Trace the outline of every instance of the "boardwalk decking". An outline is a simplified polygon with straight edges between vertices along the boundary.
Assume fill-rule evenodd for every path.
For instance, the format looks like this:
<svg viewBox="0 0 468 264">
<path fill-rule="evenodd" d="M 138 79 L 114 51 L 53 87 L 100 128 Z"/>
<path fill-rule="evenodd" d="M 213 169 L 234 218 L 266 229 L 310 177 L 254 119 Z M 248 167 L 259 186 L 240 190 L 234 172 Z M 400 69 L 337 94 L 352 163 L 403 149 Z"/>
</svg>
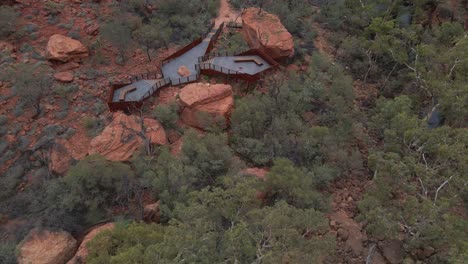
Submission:
<svg viewBox="0 0 468 264">
<path fill-rule="evenodd" d="M 271 65 L 259 56 L 227 56 L 225 57 L 214 57 L 212 63 L 212 64 L 226 68 L 232 70 L 244 73 L 251 75 L 254 75 L 265 70 L 270 69 Z M 253 61 L 247 61 L 237 62 L 235 61 L 240 58 L 245 58 L 246 60 L 250 60 L 253 58 L 258 61 L 262 63 L 262 65 L 259 65 Z"/>
<path fill-rule="evenodd" d="M 181 84 L 198 80 L 200 73 L 209 74 L 217 74 L 230 75 L 250 81 L 256 80 L 260 78 L 258 74 L 277 66 L 277 63 L 267 55 L 262 52 L 251 50 L 238 56 L 216 56 L 209 58 L 206 54 L 209 52 L 224 26 L 222 23 L 218 28 L 213 28 L 206 35 L 204 39 L 198 39 L 167 58 L 161 68 L 162 76 L 163 79 L 145 79 L 139 80 L 139 78 L 144 78 L 150 76 L 140 77 L 134 77 L 137 81 L 131 84 L 117 89 L 113 89 L 108 103 L 111 110 L 121 110 L 124 106 L 123 104 L 128 103 L 129 108 L 144 100 L 152 95 L 159 89 L 165 86 Z M 190 77 L 183 77 L 178 74 L 178 70 L 182 65 L 189 69 L 190 73 Z M 152 74 L 150 78 L 159 78 L 160 76 L 154 77 Z M 201 62 L 203 56 L 206 60 Z"/>
</svg>

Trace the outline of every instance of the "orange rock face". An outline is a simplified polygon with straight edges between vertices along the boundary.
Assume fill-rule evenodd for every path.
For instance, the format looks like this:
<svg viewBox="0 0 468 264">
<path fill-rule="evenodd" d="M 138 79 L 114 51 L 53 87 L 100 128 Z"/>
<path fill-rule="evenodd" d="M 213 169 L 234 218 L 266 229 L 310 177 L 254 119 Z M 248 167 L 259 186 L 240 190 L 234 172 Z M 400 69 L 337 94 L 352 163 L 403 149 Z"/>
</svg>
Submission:
<svg viewBox="0 0 468 264">
<path fill-rule="evenodd" d="M 107 223 L 92 230 L 85 236 L 78 249 L 75 255 L 72 259 L 67 262 L 67 264 L 82 264 L 86 263 L 86 258 L 88 255 L 88 251 L 87 244 L 97 235 L 102 232 L 106 230 L 110 230 L 114 229 L 115 225 L 114 223 Z"/>
<path fill-rule="evenodd" d="M 232 93 L 232 88 L 230 85 L 218 84 L 208 84 L 197 83 L 193 84 L 190 84 L 183 88 L 179 94 L 179 97 L 182 103 L 185 107 L 180 116 L 183 123 L 196 128 L 205 129 L 214 123 L 221 124 L 221 127 L 226 127 L 234 104 L 234 101 Z"/>
<path fill-rule="evenodd" d="M 50 36 L 46 49 L 47 55 L 46 55 L 48 59 L 52 60 L 56 60 L 66 62 L 77 58 L 81 58 L 88 57 L 89 55 L 88 49 L 79 41 L 68 37 L 57 34 Z"/>
<path fill-rule="evenodd" d="M 287 30 L 276 15 L 270 14 L 262 10 L 260 13 L 258 8 L 248 8 L 242 13 L 243 25 L 243 34 L 247 42 L 251 48 L 260 49 L 262 50 L 274 59 L 280 59 L 294 56 L 294 43 L 292 35 Z"/>
<path fill-rule="evenodd" d="M 39 264 L 62 264 L 72 257 L 77 245 L 77 241 L 68 233 L 64 231 L 47 231 L 49 230 L 40 231 L 34 228 L 19 245 L 18 250 L 19 254 L 17 259 L 19 264 L 28 264 L 32 263 Z"/>
<path fill-rule="evenodd" d="M 50 150 L 49 155 L 49 169 L 53 172 L 59 174 L 63 174 L 67 172 L 70 166 L 71 160 L 79 160 L 83 159 L 87 155 L 89 142 L 84 142 L 80 137 L 74 136 L 70 140 L 62 139 L 57 139 L 54 144 Z"/>
<path fill-rule="evenodd" d="M 133 154 L 133 153 L 144 146 L 144 139 L 142 135 L 141 122 L 140 118 L 136 116 L 128 116 L 121 112 L 116 112 L 113 117 L 113 121 L 107 126 L 101 134 L 93 139 L 90 146 L 89 154 L 94 154 L 98 153 L 110 160 L 117 161 L 127 161 Z M 161 145 L 165 145 L 168 143 L 165 131 L 161 125 L 157 120 L 146 118 L 143 119 L 144 129 L 144 135 L 151 144 Z"/>
<path fill-rule="evenodd" d="M 158 223 L 160 219 L 160 211 L 159 207 L 160 207 L 159 201 L 156 202 L 151 204 L 146 205 L 144 208 L 144 213 L 143 219 L 148 223 L 152 222 L 156 222 Z"/>
<path fill-rule="evenodd" d="M 193 83 L 185 86 L 179 93 L 179 97 L 182 103 L 186 106 L 191 107 L 216 101 L 221 99 L 232 95 L 232 88 L 230 85 L 218 84 L 214 85 L 201 83 Z"/>
</svg>

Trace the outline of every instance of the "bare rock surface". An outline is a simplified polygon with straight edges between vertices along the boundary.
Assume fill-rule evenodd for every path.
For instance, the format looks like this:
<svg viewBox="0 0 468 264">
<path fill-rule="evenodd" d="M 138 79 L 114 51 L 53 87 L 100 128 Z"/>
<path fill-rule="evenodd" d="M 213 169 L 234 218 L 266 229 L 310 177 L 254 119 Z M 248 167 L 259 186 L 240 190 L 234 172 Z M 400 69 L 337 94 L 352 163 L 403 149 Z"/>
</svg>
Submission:
<svg viewBox="0 0 468 264">
<path fill-rule="evenodd" d="M 197 128 L 204 129 L 215 123 L 219 124 L 222 127 L 226 127 L 230 117 L 234 104 L 234 100 L 231 86 L 222 84 L 208 84 L 197 83 L 193 84 L 190 84 L 183 88 L 179 94 L 180 101 L 185 107 L 182 112 L 180 117 L 182 122 L 187 125 Z"/>
<path fill-rule="evenodd" d="M 160 215 L 159 206 L 160 206 L 159 201 L 154 203 L 149 204 L 144 207 L 143 219 L 147 222 L 154 222 L 158 223 L 160 219 Z"/>
<path fill-rule="evenodd" d="M 206 104 L 212 102 L 217 101 L 228 96 L 232 95 L 232 88 L 230 85 L 220 84 L 210 85 L 212 84 L 198 83 L 193 83 L 185 86 L 179 93 L 179 97 L 182 103 L 186 106 L 192 107 L 198 105 Z"/>
<path fill-rule="evenodd" d="M 165 131 L 162 126 L 157 120 L 148 118 L 143 118 L 143 124 L 144 130 L 142 135 L 141 119 L 137 116 L 128 116 L 121 112 L 116 112 L 113 116 L 113 121 L 105 128 L 101 134 L 93 139 L 90 146 L 89 154 L 94 154 L 98 153 L 110 160 L 117 161 L 127 161 L 133 154 L 133 153 L 144 146 L 144 135 L 151 144 L 161 145 L 165 145 L 168 143 Z"/>
<path fill-rule="evenodd" d="M 395 264 L 402 263 L 404 258 L 404 252 L 402 244 L 402 242 L 398 240 L 389 240 L 391 241 L 386 241 L 381 247 L 382 252 L 384 257 L 392 264 Z"/>
<path fill-rule="evenodd" d="M 88 49 L 79 41 L 59 34 L 55 34 L 50 37 L 46 49 L 46 55 L 49 60 L 56 60 L 64 62 L 67 62 L 74 59 L 88 57 L 89 55 Z"/>
<path fill-rule="evenodd" d="M 82 140 L 81 137 L 74 136 L 70 139 L 57 139 L 51 148 L 49 152 L 49 167 L 50 171 L 59 174 L 63 174 L 67 172 L 70 166 L 71 160 L 79 160 L 83 159 L 87 155 L 88 149 L 89 141 Z"/>
<path fill-rule="evenodd" d="M 242 15 L 243 25 L 243 34 L 250 47 L 253 48 L 262 50 L 274 59 L 280 59 L 294 56 L 294 43 L 292 35 L 288 31 L 281 22 L 278 16 L 271 14 L 257 8 L 252 7 L 245 10 Z"/>
<path fill-rule="evenodd" d="M 337 224 L 342 229 L 340 232 L 340 239 L 346 240 L 345 245 L 346 249 L 351 251 L 354 257 L 361 256 L 364 252 L 364 243 L 367 239 L 366 235 L 361 232 L 361 225 L 356 222 L 351 218 L 343 211 L 338 211 L 330 215 L 330 220 Z"/>
<path fill-rule="evenodd" d="M 114 229 L 115 225 L 114 223 L 107 223 L 91 230 L 83 239 L 77 251 L 72 259 L 67 262 L 67 264 L 81 264 L 86 263 L 86 258 L 88 255 L 88 251 L 87 244 L 95 237 L 100 233 L 107 230 L 111 230 Z"/>
<path fill-rule="evenodd" d="M 85 25 L 84 29 L 87 34 L 92 36 L 96 36 L 99 32 L 100 27 L 99 24 L 95 23 L 93 23 Z"/>
<path fill-rule="evenodd" d="M 63 264 L 72 257 L 77 245 L 77 241 L 67 232 L 63 231 L 52 231 L 46 230 L 40 231 L 37 229 L 33 229 L 20 244 L 18 247 L 18 255 L 17 259 L 19 264 Z"/>
</svg>

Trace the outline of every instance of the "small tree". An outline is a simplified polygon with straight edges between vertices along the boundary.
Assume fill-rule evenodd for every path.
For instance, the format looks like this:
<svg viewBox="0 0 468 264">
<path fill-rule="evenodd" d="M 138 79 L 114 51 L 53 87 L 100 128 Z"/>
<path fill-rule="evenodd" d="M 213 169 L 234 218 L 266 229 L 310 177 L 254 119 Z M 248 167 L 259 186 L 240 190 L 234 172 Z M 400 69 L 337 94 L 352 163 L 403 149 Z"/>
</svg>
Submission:
<svg viewBox="0 0 468 264">
<path fill-rule="evenodd" d="M 127 50 L 131 47 L 132 43 L 132 37 L 131 39 L 132 34 L 131 29 L 126 24 L 121 21 L 114 21 L 107 23 L 103 25 L 100 31 L 101 36 L 106 40 L 110 42 L 110 43 L 118 49 L 119 55 L 123 62 L 127 61 L 126 60 L 126 54 Z"/>
<path fill-rule="evenodd" d="M 17 20 L 18 14 L 14 9 L 13 7 L 9 6 L 1 6 L 0 9 L 0 38 L 4 38 L 9 36 L 11 33 L 15 32 L 15 24 Z"/>
<path fill-rule="evenodd" d="M 176 123 L 179 118 L 178 112 L 179 110 L 179 106 L 175 103 L 170 103 L 172 104 L 164 105 L 159 105 L 155 108 L 153 112 L 153 116 L 166 128 L 174 128 L 176 127 Z"/>
<path fill-rule="evenodd" d="M 157 29 L 150 25 L 144 25 L 133 33 L 133 37 L 138 43 L 144 47 L 147 55 L 148 61 L 151 62 L 151 59 L 150 50 L 159 48 L 160 46 L 159 34 Z"/>
<path fill-rule="evenodd" d="M 52 79 L 48 72 L 48 67 L 41 63 L 35 64 L 22 63 L 13 66 L 4 73 L 2 79 L 10 81 L 13 83 L 13 89 L 18 96 L 27 104 L 36 110 L 35 118 L 41 113 L 40 100 L 47 92 L 52 83 Z"/>
</svg>

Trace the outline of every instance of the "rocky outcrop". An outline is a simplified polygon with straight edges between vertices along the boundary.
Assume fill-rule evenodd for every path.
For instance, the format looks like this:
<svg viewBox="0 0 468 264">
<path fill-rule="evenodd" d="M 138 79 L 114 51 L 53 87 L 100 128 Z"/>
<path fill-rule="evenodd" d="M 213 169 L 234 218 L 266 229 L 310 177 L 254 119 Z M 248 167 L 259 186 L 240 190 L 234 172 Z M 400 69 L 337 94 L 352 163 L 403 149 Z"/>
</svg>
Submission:
<svg viewBox="0 0 468 264">
<path fill-rule="evenodd" d="M 98 153 L 110 160 L 115 161 L 126 161 L 139 149 L 145 146 L 145 140 L 154 145 L 165 145 L 168 143 L 165 131 L 161 125 L 157 120 L 148 118 L 143 118 L 143 123 L 144 131 L 142 132 L 141 120 L 140 117 L 130 115 L 130 117 L 121 112 L 114 113 L 112 122 L 104 129 L 102 133 L 91 141 L 89 154 L 94 154 Z"/>
<path fill-rule="evenodd" d="M 87 34 L 92 36 L 96 36 L 99 32 L 100 27 L 99 24 L 95 23 L 91 23 L 84 26 L 84 30 Z"/>
<path fill-rule="evenodd" d="M 191 73 L 189 69 L 185 66 L 180 66 L 182 67 L 179 67 L 177 72 L 181 77 L 185 77 L 190 76 Z"/>
<path fill-rule="evenodd" d="M 107 223 L 91 230 L 84 238 L 81 243 L 75 255 L 72 259 L 67 262 L 67 264 L 81 264 L 86 263 L 86 258 L 88 255 L 88 251 L 87 244 L 95 237 L 100 233 L 107 230 L 111 230 L 114 229 L 115 225 L 114 223 Z"/>
<path fill-rule="evenodd" d="M 277 15 L 270 14 L 257 8 L 248 8 L 242 13 L 243 25 L 243 34 L 250 47 L 253 48 L 262 50 L 274 59 L 280 59 L 294 56 L 294 42 L 292 36 L 283 25 Z"/>
<path fill-rule="evenodd" d="M 154 203 L 146 205 L 144 208 L 143 218 L 145 222 L 151 223 L 149 222 L 154 222 L 158 223 L 160 220 L 160 212 L 159 208 L 160 206 L 159 201 Z"/>
<path fill-rule="evenodd" d="M 218 125 L 225 128 L 227 126 L 234 103 L 231 85 L 217 84 L 212 84 L 194 83 L 186 86 L 180 91 L 179 96 L 182 105 L 185 106 L 181 114 L 181 119 L 183 123 L 196 128 L 205 129 L 214 124 Z"/>
<path fill-rule="evenodd" d="M 391 241 L 386 241 L 381 247 L 382 252 L 384 257 L 386 258 L 389 263 L 394 264 L 402 263 L 405 255 L 404 254 L 403 245 L 402 247 L 402 242 L 398 240 L 389 240 Z"/>
<path fill-rule="evenodd" d="M 65 174 L 68 170 L 72 161 L 75 160 L 80 160 L 86 157 L 88 151 L 89 141 L 77 135 L 76 135 L 69 139 L 57 139 L 50 149 L 49 154 L 49 170 L 57 174 Z"/>
<path fill-rule="evenodd" d="M 363 255 L 365 250 L 364 246 L 364 242 L 367 240 L 367 236 L 361 232 L 362 226 L 351 218 L 343 211 L 339 211 L 330 215 L 330 220 L 335 224 L 331 224 L 332 227 L 337 229 L 337 234 L 339 239 L 345 242 L 345 250 L 350 251 L 353 257 L 357 257 Z"/>
<path fill-rule="evenodd" d="M 54 75 L 55 80 L 56 80 L 63 83 L 67 83 L 72 82 L 74 77 L 73 73 L 69 71 L 64 71 L 66 72 L 59 72 L 55 74 Z"/>
<path fill-rule="evenodd" d="M 37 229 L 33 229 L 19 245 L 18 248 L 18 255 L 17 259 L 19 264 L 63 264 L 72 257 L 77 245 L 77 241 L 68 233 L 64 231 L 52 231 L 46 230 L 40 231 Z"/>
<path fill-rule="evenodd" d="M 88 49 L 79 41 L 59 34 L 55 34 L 50 37 L 46 49 L 46 57 L 50 60 L 55 60 L 65 62 L 76 59 L 88 57 L 89 55 Z"/>
</svg>

